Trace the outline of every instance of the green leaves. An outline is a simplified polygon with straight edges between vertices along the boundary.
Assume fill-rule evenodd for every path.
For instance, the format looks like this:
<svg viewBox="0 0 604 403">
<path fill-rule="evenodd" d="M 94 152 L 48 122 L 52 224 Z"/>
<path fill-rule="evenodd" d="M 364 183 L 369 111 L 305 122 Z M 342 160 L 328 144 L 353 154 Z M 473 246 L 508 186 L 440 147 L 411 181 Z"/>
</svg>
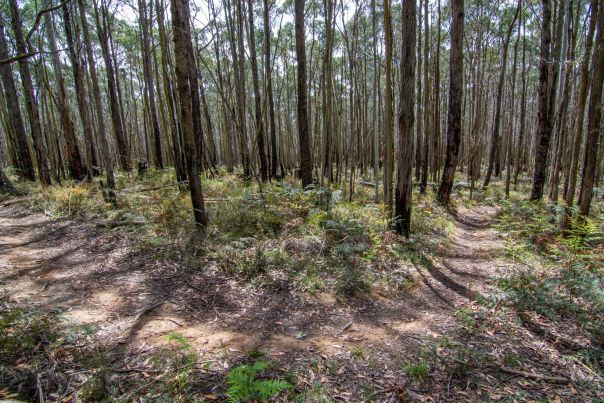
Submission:
<svg viewBox="0 0 604 403">
<path fill-rule="evenodd" d="M 291 387 L 289 383 L 284 380 L 278 379 L 269 379 L 267 380 L 257 379 L 258 375 L 269 368 L 268 362 L 264 361 L 258 361 L 251 365 L 242 365 L 231 370 L 227 375 L 227 386 L 228 384 L 227 394 L 230 402 L 244 402 L 256 400 L 260 400 L 264 401 Z"/>
</svg>

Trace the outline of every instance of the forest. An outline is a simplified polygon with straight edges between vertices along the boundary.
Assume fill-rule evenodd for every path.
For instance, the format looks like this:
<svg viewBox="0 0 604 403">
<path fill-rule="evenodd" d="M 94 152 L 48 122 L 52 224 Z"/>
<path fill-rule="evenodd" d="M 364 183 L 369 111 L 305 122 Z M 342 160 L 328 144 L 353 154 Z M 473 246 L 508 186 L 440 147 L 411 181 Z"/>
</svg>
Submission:
<svg viewBox="0 0 604 403">
<path fill-rule="evenodd" d="M 604 83 L 604 0 L 0 0 L 0 402 L 176 401 L 285 402 L 527 401 L 594 402 L 604 400 L 604 160 L 602 106 Z"/>
</svg>

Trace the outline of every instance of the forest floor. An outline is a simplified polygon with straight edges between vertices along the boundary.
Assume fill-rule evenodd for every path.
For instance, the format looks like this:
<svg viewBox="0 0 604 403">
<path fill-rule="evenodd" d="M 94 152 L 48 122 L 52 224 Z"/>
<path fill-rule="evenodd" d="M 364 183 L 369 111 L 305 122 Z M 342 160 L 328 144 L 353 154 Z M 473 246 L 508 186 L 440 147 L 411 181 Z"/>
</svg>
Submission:
<svg viewBox="0 0 604 403">
<path fill-rule="evenodd" d="M 502 208 L 484 205 L 460 207 L 452 214 L 446 239 L 421 248 L 411 244 L 402 253 L 412 256 L 403 263 L 376 258 L 371 267 L 382 266 L 385 278 L 376 274 L 364 292 L 344 296 L 327 285 L 331 282 L 316 268 L 296 277 L 287 272 L 300 263 L 266 252 L 277 249 L 293 254 L 311 254 L 319 262 L 330 242 L 341 245 L 351 234 L 335 239 L 302 237 L 282 231 L 260 248 L 255 237 L 239 237 L 235 245 L 217 255 L 195 245 L 205 240 L 193 239 L 177 246 L 140 241 L 140 229 L 107 228 L 108 221 L 56 218 L 32 208 L 28 197 L 7 200 L 0 208 L 0 288 L 4 310 L 18 308 L 49 319 L 63 336 L 34 343 L 33 349 L 45 349 L 49 364 L 41 364 L 31 380 L 0 370 L 0 394 L 12 392 L 19 396 L 44 396 L 48 400 L 133 400 L 137 398 L 185 400 L 224 400 L 228 396 L 226 376 L 233 368 L 259 360 L 271 362 L 261 379 L 284 379 L 293 387 L 277 399 L 290 401 L 525 400 L 537 399 L 587 401 L 604 397 L 601 355 L 583 328 L 564 319 L 556 321 L 507 303 L 496 287 L 499 281 L 530 270 L 536 275 L 543 269 L 510 258 L 503 234 L 493 227 Z M 252 259 L 235 263 L 246 270 L 230 269 L 228 259 L 251 248 Z M 381 234 L 380 248 L 401 242 L 393 233 Z M 362 264 L 357 256 L 346 260 L 353 266 Z M 595 358 L 581 359 L 583 353 L 596 351 Z M 17 360 L 15 369 L 28 363 Z"/>
</svg>

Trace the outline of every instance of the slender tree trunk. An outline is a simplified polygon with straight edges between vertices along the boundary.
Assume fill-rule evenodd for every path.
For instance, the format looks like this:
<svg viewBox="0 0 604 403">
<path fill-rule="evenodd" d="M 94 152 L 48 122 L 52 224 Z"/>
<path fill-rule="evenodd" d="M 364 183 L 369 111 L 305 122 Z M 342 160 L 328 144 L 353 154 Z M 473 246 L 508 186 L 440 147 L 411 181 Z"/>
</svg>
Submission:
<svg viewBox="0 0 604 403">
<path fill-rule="evenodd" d="M 262 115 L 262 101 L 260 91 L 258 65 L 256 52 L 255 29 L 254 23 L 253 0 L 248 0 L 248 9 L 249 29 L 248 37 L 252 75 L 253 88 L 254 94 L 255 116 L 256 139 L 258 147 L 258 152 L 260 163 L 260 172 L 262 181 L 266 181 L 269 179 L 268 170 L 268 163 L 266 155 L 265 142 L 265 134 L 264 123 Z"/>
<path fill-rule="evenodd" d="M 109 28 L 108 23 L 108 11 L 103 3 L 100 11 L 96 0 L 93 0 L 95 11 L 95 19 L 98 37 L 105 65 L 107 84 L 107 90 L 109 97 L 109 103 L 113 128 L 117 144 L 118 160 L 122 169 L 129 171 L 130 167 L 129 149 L 123 126 L 122 113 L 118 96 L 116 77 L 117 72 L 114 69 L 114 64 L 110 54 L 108 32 Z"/>
<path fill-rule="evenodd" d="M 517 185 L 518 177 L 523 165 L 523 158 L 522 158 L 524 146 L 524 142 L 526 127 L 526 104 L 527 76 L 526 53 L 527 49 L 526 28 L 526 19 L 523 19 L 523 34 L 522 73 L 521 103 L 520 110 L 520 120 L 518 133 L 518 137 L 515 150 L 515 159 L 516 163 L 514 167 L 514 188 L 516 191 Z"/>
<path fill-rule="evenodd" d="M 195 94 L 193 90 L 197 83 L 197 68 L 194 62 L 193 48 L 191 40 L 190 17 L 189 4 L 188 0 L 171 0 L 171 7 L 176 74 L 183 133 L 185 144 L 185 151 L 193 210 L 195 221 L 199 228 L 204 231 L 208 223 L 208 219 L 205 208 L 199 173 L 199 166 L 196 143 L 196 139 L 204 138 L 200 125 L 194 125 L 194 102 L 193 98 Z"/>
<path fill-rule="evenodd" d="M 156 4 L 160 49 L 161 55 L 162 77 L 163 84 L 170 117 L 175 168 L 178 183 L 186 180 L 187 174 L 185 164 L 185 157 L 183 153 L 182 138 L 179 122 L 179 114 L 176 97 L 169 68 L 171 63 L 170 56 L 168 38 L 165 27 L 164 4 L 162 0 L 156 0 Z"/>
<path fill-rule="evenodd" d="M 461 132 L 461 112 L 463 89 L 463 42 L 464 20 L 464 0 L 452 0 L 452 19 L 451 40 L 449 106 L 447 129 L 447 145 L 445 162 L 441 182 L 437 196 L 437 201 L 444 205 L 448 205 L 451 192 L 457 164 Z"/>
<path fill-rule="evenodd" d="M 433 127 L 431 139 L 432 139 L 432 181 L 437 183 L 440 166 L 440 155 L 439 146 L 441 135 L 441 118 L 440 105 L 441 101 L 440 88 L 440 59 L 441 37 L 441 5 L 440 0 L 437 0 L 437 24 L 436 28 L 437 32 L 436 51 L 434 61 L 434 94 L 433 103 L 434 107 L 433 114 Z"/>
<path fill-rule="evenodd" d="M 551 108 L 553 95 L 552 90 L 555 86 L 553 72 L 549 65 L 551 61 L 551 0 L 542 0 L 543 10 L 541 37 L 540 63 L 539 68 L 540 74 L 539 78 L 538 121 L 533 178 L 533 186 L 530 198 L 531 202 L 542 198 L 549 152 L 552 128 L 552 113 Z"/>
<path fill-rule="evenodd" d="M 91 124 L 86 92 L 84 86 L 83 71 L 80 57 L 77 51 L 72 32 L 71 15 L 68 4 L 63 4 L 62 6 L 65 35 L 67 41 L 70 61 L 71 61 L 78 107 L 86 148 L 86 168 L 88 181 L 91 181 L 93 172 L 93 156 L 94 152 L 93 145 L 93 128 Z"/>
<path fill-rule="evenodd" d="M 397 180 L 395 199 L 395 228 L 397 232 L 408 238 L 410 234 L 410 228 L 413 180 L 414 134 L 415 112 L 414 104 L 415 96 L 416 43 L 417 17 L 416 0 L 403 0 L 402 7 L 402 39 L 401 58 L 400 89 L 399 126 L 399 142 Z"/>
<path fill-rule="evenodd" d="M 153 140 L 153 147 L 155 163 L 159 169 L 163 169 L 164 165 L 162 154 L 161 139 L 161 135 L 157 111 L 155 93 L 155 85 L 152 72 L 150 35 L 149 30 L 151 18 L 147 18 L 147 0 L 139 0 L 138 4 L 139 8 L 139 23 L 142 32 L 141 45 L 142 51 L 143 73 L 145 85 L 145 89 L 148 99 L 149 119 L 150 117 Z"/>
<path fill-rule="evenodd" d="M 591 86 L 587 119 L 588 118 L 581 184 L 581 188 L 579 198 L 579 212 L 580 216 L 585 217 L 589 215 L 597 166 L 597 159 L 599 154 L 602 113 L 602 98 L 604 71 L 604 1 L 600 1 L 598 8 L 598 13 L 597 32 L 594 47 L 594 53 L 593 57 Z"/>
<path fill-rule="evenodd" d="M 384 131 L 385 142 L 384 165 L 384 186 L 383 184 L 384 202 L 391 213 L 393 204 L 393 182 L 394 160 L 394 124 L 393 115 L 392 70 L 393 46 L 393 37 L 392 22 L 390 10 L 391 0 L 384 0 L 384 19 L 385 41 L 385 82 Z"/>
<path fill-rule="evenodd" d="M 14 141 L 12 145 L 16 159 L 16 167 L 20 176 L 29 180 L 35 180 L 35 173 L 31 154 L 30 152 L 25 129 L 19 106 L 19 101 L 11 66 L 10 64 L 0 65 L 0 74 L 2 81 L 7 110 L 9 135 Z M 0 59 L 4 60 L 9 58 L 8 49 L 2 21 L 0 17 Z"/>
<path fill-rule="evenodd" d="M 270 178 L 276 178 L 277 174 L 278 159 L 277 150 L 277 135 L 275 119 L 275 111 L 273 94 L 272 75 L 271 44 L 271 33 L 269 17 L 269 5 L 268 0 L 263 0 L 263 13 L 264 35 L 264 68 L 266 96 L 268 104 L 268 118 L 270 137 Z"/>
<path fill-rule="evenodd" d="M 61 64 L 56 43 L 54 24 L 51 13 L 45 14 L 45 22 L 48 41 L 51 53 L 51 60 L 53 65 L 55 80 L 57 85 L 58 97 L 58 105 L 61 123 L 66 146 L 68 164 L 70 177 L 77 180 L 83 180 L 87 175 L 86 170 L 82 163 L 81 157 L 75 133 L 75 129 L 70 110 L 67 95 Z"/>
<path fill-rule="evenodd" d="M 431 135 L 430 124 L 431 120 L 430 101 L 431 91 L 429 78 L 430 44 L 429 22 L 428 21 L 429 16 L 428 9 L 428 0 L 424 0 L 424 53 L 423 86 L 425 93 L 423 101 L 423 122 L 424 136 L 422 147 L 423 158 L 421 160 L 422 165 L 421 170 L 420 193 L 424 194 L 426 192 L 428 175 L 430 142 L 430 133 Z M 417 146 L 420 146 L 418 142 Z"/>
<path fill-rule="evenodd" d="M 300 174 L 303 188 L 312 184 L 312 168 L 310 138 L 308 116 L 307 90 L 306 67 L 305 41 L 304 20 L 304 0 L 295 0 L 295 28 L 297 71 L 297 118 L 300 158 Z"/>
<path fill-rule="evenodd" d="M 517 67 L 518 49 L 520 38 L 520 21 L 519 19 L 518 34 L 514 46 L 514 54 L 512 68 L 511 94 L 510 101 L 511 107 L 508 131 L 506 153 L 507 154 L 506 163 L 505 196 L 509 197 L 510 186 L 512 173 L 511 174 L 512 165 L 515 165 L 514 154 L 512 152 L 514 132 L 515 110 L 515 98 Z M 520 11 L 522 5 L 522 0 L 519 0 L 517 11 Z"/>
<path fill-rule="evenodd" d="M 104 194 L 107 201 L 115 203 L 115 183 L 113 169 L 113 160 L 109 146 L 108 134 L 106 129 L 101 98 L 101 93 L 96 70 L 96 64 L 91 43 L 88 23 L 86 17 L 86 5 L 85 0 L 78 0 L 78 5 L 80 16 L 80 20 L 86 54 L 89 73 L 91 80 L 94 106 L 96 113 L 96 123 L 98 130 L 106 173 L 107 190 Z"/>
<path fill-rule="evenodd" d="M 496 102 L 494 121 L 494 126 L 492 134 L 489 155 L 489 162 L 483 186 L 484 189 L 489 185 L 495 164 L 495 161 L 499 154 L 498 149 L 500 146 L 501 140 L 499 130 L 500 132 L 500 125 L 501 107 L 503 95 L 503 86 L 505 79 L 505 73 L 507 65 L 508 51 L 509 43 L 516 20 L 518 16 L 521 4 L 519 1 L 512 21 L 509 26 L 503 45 L 500 73 L 497 89 Z"/>
<path fill-rule="evenodd" d="M 575 131 L 572 152 L 571 163 L 568 169 L 568 187 L 565 200 L 567 207 L 571 207 L 574 202 L 577 178 L 577 174 L 583 135 L 583 126 L 587 96 L 589 88 L 590 62 L 596 24 L 598 17 L 598 9 L 600 0 L 591 0 L 591 10 L 588 33 L 586 38 L 584 54 L 581 69 L 579 92 L 577 96 L 577 104 L 574 117 L 575 121 Z"/>
</svg>

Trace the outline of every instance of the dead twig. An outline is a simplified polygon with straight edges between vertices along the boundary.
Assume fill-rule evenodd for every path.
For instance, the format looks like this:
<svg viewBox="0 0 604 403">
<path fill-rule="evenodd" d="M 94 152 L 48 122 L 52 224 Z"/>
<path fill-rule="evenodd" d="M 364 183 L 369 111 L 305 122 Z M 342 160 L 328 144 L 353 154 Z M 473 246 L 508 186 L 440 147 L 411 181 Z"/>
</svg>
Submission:
<svg viewBox="0 0 604 403">
<path fill-rule="evenodd" d="M 543 375 L 541 374 L 536 374 L 518 370 L 516 370 L 502 366 L 497 368 L 503 372 L 524 377 L 527 378 L 536 380 L 541 381 L 546 381 L 558 383 L 568 383 L 571 381 L 565 377 Z"/>
<path fill-rule="evenodd" d="M 44 403 L 45 402 L 44 395 L 42 387 L 40 380 L 40 374 L 38 373 L 36 377 L 36 384 L 38 392 L 38 399 L 40 403 Z"/>
<path fill-rule="evenodd" d="M 345 325 L 343 326 L 339 332 L 339 334 L 343 333 L 344 332 L 349 328 L 352 326 L 353 322 L 354 321 L 351 321 L 349 322 Z"/>
</svg>

